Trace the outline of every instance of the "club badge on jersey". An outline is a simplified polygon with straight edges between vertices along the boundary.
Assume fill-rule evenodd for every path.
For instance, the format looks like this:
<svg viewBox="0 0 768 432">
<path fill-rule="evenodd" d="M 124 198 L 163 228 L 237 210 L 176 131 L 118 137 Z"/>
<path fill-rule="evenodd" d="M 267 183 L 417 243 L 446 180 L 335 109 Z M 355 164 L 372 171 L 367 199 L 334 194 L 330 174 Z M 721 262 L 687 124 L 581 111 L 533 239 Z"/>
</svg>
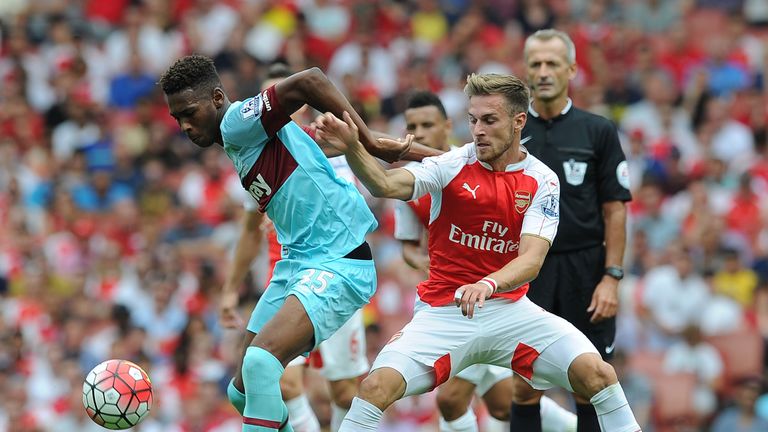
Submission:
<svg viewBox="0 0 768 432">
<path fill-rule="evenodd" d="M 570 159 L 570 160 L 563 162 L 565 177 L 567 183 L 576 186 L 580 185 L 583 183 L 587 170 L 588 162 L 580 162 Z"/>
</svg>

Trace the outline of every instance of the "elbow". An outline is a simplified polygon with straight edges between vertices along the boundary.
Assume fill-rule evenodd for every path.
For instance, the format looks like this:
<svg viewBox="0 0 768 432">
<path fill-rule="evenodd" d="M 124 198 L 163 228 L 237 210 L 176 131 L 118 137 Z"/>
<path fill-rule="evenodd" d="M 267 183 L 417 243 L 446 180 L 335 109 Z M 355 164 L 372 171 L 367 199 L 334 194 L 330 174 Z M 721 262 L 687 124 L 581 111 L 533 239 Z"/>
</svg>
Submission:
<svg viewBox="0 0 768 432">
<path fill-rule="evenodd" d="M 302 73 L 300 82 L 302 87 L 305 91 L 309 89 L 316 89 L 329 82 L 328 77 L 317 67 L 313 67 L 306 70 Z"/>
</svg>

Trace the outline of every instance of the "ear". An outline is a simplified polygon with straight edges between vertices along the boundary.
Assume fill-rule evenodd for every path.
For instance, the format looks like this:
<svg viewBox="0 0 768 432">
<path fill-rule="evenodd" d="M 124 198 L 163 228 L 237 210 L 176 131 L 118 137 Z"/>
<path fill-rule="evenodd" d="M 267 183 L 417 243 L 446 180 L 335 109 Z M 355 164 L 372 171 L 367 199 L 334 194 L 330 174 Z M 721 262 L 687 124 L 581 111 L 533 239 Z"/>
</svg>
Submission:
<svg viewBox="0 0 768 432">
<path fill-rule="evenodd" d="M 577 75 L 578 70 L 578 66 L 575 62 L 568 66 L 569 70 L 569 74 L 568 78 L 570 82 L 571 81 L 574 80 Z"/>
<path fill-rule="evenodd" d="M 226 98 L 224 91 L 219 87 L 215 87 L 213 91 L 213 100 L 214 106 L 218 109 L 222 107 Z"/>
<path fill-rule="evenodd" d="M 517 133 L 521 132 L 524 127 L 527 120 L 527 112 L 523 111 L 518 113 L 513 117 L 513 128 L 515 132 L 516 133 Z"/>
</svg>

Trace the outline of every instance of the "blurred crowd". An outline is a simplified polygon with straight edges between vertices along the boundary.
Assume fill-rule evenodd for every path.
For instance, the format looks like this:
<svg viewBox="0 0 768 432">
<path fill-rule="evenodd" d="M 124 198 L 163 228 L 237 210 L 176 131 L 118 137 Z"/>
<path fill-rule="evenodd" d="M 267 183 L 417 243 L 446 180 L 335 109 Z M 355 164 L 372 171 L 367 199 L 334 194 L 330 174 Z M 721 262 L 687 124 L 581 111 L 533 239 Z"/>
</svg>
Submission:
<svg viewBox="0 0 768 432">
<path fill-rule="evenodd" d="M 410 89 L 429 89 L 439 94 L 453 120 L 456 144 L 469 142 L 463 81 L 469 72 L 500 72 L 525 76 L 521 47 L 526 36 L 537 29 L 553 27 L 567 31 L 576 43 L 579 72 L 570 89 L 575 104 L 615 120 L 629 162 L 632 193 L 626 266 L 630 276 L 622 283 L 615 366 L 644 430 L 768 431 L 765 349 L 768 325 L 768 2 L 759 0 L 1 0 L 0 13 L 0 431 L 100 431 L 84 416 L 81 399 L 82 380 L 88 370 L 106 358 L 131 359 L 146 368 L 156 388 L 156 406 L 140 431 L 239 431 L 241 426 L 223 391 L 232 371 L 240 335 L 223 331 L 217 324 L 217 295 L 237 235 L 244 194 L 232 167 L 220 148 L 198 149 L 186 140 L 169 114 L 155 81 L 178 56 L 198 52 L 214 58 L 229 96 L 235 101 L 256 94 L 269 64 L 279 59 L 295 70 L 318 65 L 333 79 L 372 128 L 399 136 L 406 132 L 401 114 Z M 407 268 L 392 237 L 393 203 L 370 199 L 381 226 L 371 238 L 379 272 L 379 290 L 365 313 L 371 357 L 410 318 L 419 274 Z M 392 407 L 383 431 L 437 430 L 434 396 L 426 395 Z M 258 259 L 241 295 L 247 314 L 265 287 L 266 258 Z M 312 374 L 311 396 L 321 420 L 327 421 L 327 391 Z"/>
</svg>

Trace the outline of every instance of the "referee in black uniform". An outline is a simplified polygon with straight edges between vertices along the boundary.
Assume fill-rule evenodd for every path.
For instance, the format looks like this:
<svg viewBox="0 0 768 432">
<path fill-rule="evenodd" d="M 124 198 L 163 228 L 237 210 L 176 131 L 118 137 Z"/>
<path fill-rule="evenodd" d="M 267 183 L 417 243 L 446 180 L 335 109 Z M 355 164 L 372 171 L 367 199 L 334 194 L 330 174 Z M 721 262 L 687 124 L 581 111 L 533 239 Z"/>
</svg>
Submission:
<svg viewBox="0 0 768 432">
<path fill-rule="evenodd" d="M 543 308 L 568 320 L 589 338 L 606 360 L 613 354 L 619 282 L 623 276 L 622 264 L 626 238 L 626 201 L 631 200 L 627 163 L 619 143 L 616 127 L 609 120 L 574 107 L 568 95 L 568 83 L 576 76 L 575 47 L 568 34 L 555 30 L 540 30 L 526 40 L 524 53 L 528 79 L 533 97 L 521 141 L 530 153 L 542 161 L 558 175 L 561 184 L 560 221 L 557 235 L 537 278 L 531 282 L 528 297 Z M 512 432 L 542 431 L 539 402 L 542 392 L 533 389 L 520 377 L 515 376 L 515 392 L 510 421 Z M 577 397 L 578 432 L 600 432 L 595 411 L 589 401 Z"/>
</svg>

